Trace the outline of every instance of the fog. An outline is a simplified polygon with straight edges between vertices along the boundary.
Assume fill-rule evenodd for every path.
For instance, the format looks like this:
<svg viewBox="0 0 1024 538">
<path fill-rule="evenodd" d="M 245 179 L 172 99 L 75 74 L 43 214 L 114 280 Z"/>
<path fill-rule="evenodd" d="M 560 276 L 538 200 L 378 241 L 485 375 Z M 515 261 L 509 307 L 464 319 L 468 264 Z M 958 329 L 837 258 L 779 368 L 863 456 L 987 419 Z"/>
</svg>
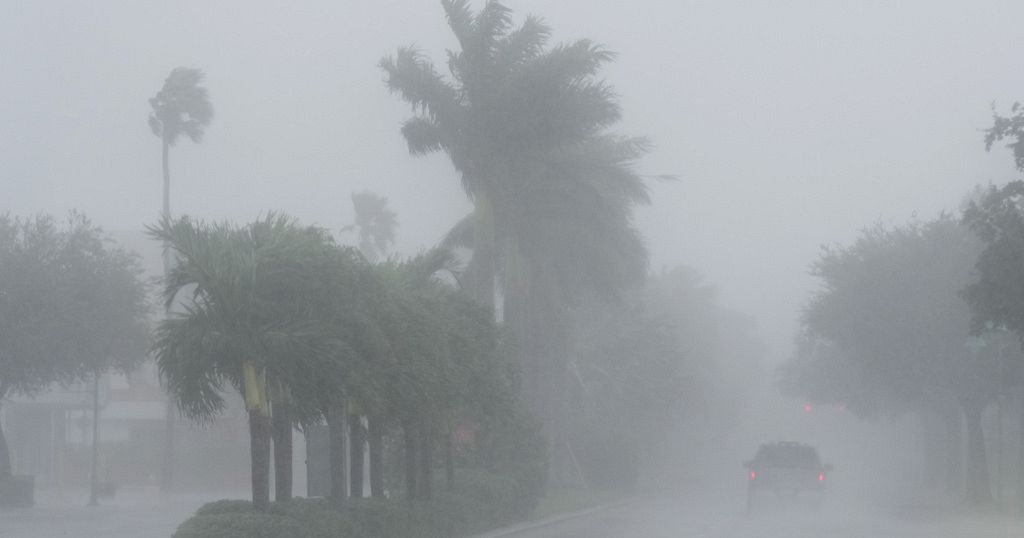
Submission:
<svg viewBox="0 0 1024 538">
<path fill-rule="evenodd" d="M 880 412 L 864 421 L 852 410 L 805 405 L 804 398 L 779 396 L 779 367 L 799 354 L 800 315 L 823 281 L 810 273 L 824 245 L 851 245 L 871 225 L 894 226 L 959 210 L 973 187 L 1018 179 L 1013 159 L 1000 142 L 986 153 L 982 131 L 1024 94 L 1018 51 L 1024 48 L 1024 3 L 1009 1 L 718 2 L 639 0 L 628 2 L 507 0 L 517 25 L 531 12 L 553 28 L 552 44 L 588 37 L 617 54 L 598 74 L 619 95 L 623 117 L 614 132 L 650 138 L 652 149 L 635 164 L 650 189 L 651 204 L 636 207 L 634 222 L 647 247 L 653 275 L 688 266 L 714 291 L 716 337 L 692 348 L 719 352 L 715 388 L 730 397 L 685 400 L 686 405 L 735 406 L 704 419 L 689 411 L 691 428 L 671 425 L 633 505 L 621 505 L 621 535 L 726 536 L 768 535 L 849 536 L 991 533 L 997 537 L 1023 531 L 1009 523 L 1014 477 L 1016 416 L 1001 414 L 1019 398 L 1008 391 L 983 412 L 992 461 L 998 509 L 938 523 L 912 511 L 914 506 L 958 505 L 958 499 L 904 488 L 897 477 L 920 483 L 930 468 L 918 458 L 925 431 L 913 412 Z M 396 259 L 415 255 L 438 244 L 473 207 L 447 154 L 411 157 L 399 128 L 411 116 L 409 104 L 386 89 L 379 61 L 402 45 L 416 45 L 446 74 L 445 49 L 459 49 L 437 0 L 262 2 L 180 0 L 176 2 L 20 2 L 7 6 L 0 27 L 0 213 L 15 215 L 82 213 L 140 254 L 149 276 L 160 274 L 159 246 L 141 233 L 158 222 L 162 197 L 161 145 L 146 123 L 152 97 L 175 66 L 201 68 L 216 114 L 199 145 L 183 139 L 171 149 L 171 214 L 242 224 L 276 210 L 337 233 L 342 242 L 356 243 L 340 231 L 355 220 L 350 194 L 369 190 L 384 196 L 399 219 L 392 253 Z M 763 443 L 787 440 L 811 443 L 837 468 L 832 502 L 820 513 L 787 501 L 752 520 L 743 511 L 746 471 L 739 466 Z M 122 495 L 85 521 L 103 535 L 166 536 L 205 499 L 247 495 L 245 480 L 213 492 L 207 489 L 170 499 L 139 489 L 137 503 Z M 51 513 L 76 521 L 79 499 L 41 489 L 35 515 L 0 512 L 0 536 L 46 536 Z M 173 507 L 156 528 L 116 524 L 122 514 L 143 514 L 162 503 Z M 248 450 L 244 413 L 237 413 L 232 447 Z M 300 441 L 294 459 L 304 489 L 306 465 Z M 5 517 L 19 530 L 4 534 Z"/>
<path fill-rule="evenodd" d="M 984 153 L 978 130 L 989 126 L 993 101 L 1005 110 L 1016 98 L 1022 79 L 1012 54 L 1021 39 L 1013 24 L 1023 8 L 1015 3 L 856 2 L 840 6 L 801 1 L 779 5 L 690 2 L 595 3 L 571 0 L 557 3 L 520 1 L 510 5 L 519 13 L 540 13 L 554 29 L 556 41 L 589 36 L 620 55 L 605 73 L 623 99 L 625 132 L 651 137 L 656 149 L 639 165 L 646 174 L 676 174 L 678 182 L 654 185 L 654 204 L 638 214 L 656 268 L 688 263 L 711 275 L 729 302 L 756 315 L 779 360 L 785 356 L 799 303 L 811 286 L 805 270 L 821 244 L 845 241 L 874 220 L 895 221 L 955 207 L 971 185 L 1013 177 L 1012 163 L 1004 155 Z M 409 159 L 397 128 L 408 111 L 383 90 L 377 60 L 400 45 L 412 43 L 435 55 L 455 45 L 434 3 L 390 1 L 354 3 L 308 2 L 302 7 L 226 2 L 131 3 L 51 3 L 20 6 L 0 23 L 2 111 L 10 127 L 3 130 L 0 157 L 6 164 L 4 209 L 21 213 L 79 208 L 109 229 L 138 229 L 160 210 L 159 146 L 145 123 L 147 101 L 171 68 L 181 65 L 203 68 L 218 113 L 201 146 L 183 143 L 174 149 L 172 211 L 214 218 L 248 219 L 272 207 L 337 230 L 349 220 L 346 204 L 350 191 L 372 189 L 388 196 L 401 219 L 398 249 L 409 254 L 434 243 L 469 208 L 445 158 Z"/>
</svg>

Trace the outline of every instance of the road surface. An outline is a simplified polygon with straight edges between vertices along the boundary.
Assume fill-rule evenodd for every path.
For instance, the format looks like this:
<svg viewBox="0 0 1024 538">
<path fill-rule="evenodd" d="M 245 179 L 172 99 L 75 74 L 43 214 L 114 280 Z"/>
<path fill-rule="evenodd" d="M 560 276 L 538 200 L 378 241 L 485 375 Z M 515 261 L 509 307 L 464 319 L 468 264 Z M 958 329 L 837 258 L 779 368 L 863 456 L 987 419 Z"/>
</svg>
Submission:
<svg viewBox="0 0 1024 538">
<path fill-rule="evenodd" d="M 693 491 L 685 495 L 640 496 L 613 507 L 555 523 L 504 534 L 503 538 L 861 538 L 879 537 L 996 538 L 1024 538 L 1024 521 L 992 511 L 988 514 L 966 511 L 947 499 L 942 502 L 897 503 L 887 499 L 877 499 L 875 504 L 839 497 L 831 499 L 818 510 L 799 502 L 766 501 L 754 514 L 745 514 L 741 485 L 734 484 L 725 490 L 717 492 Z M 99 507 L 85 507 L 88 496 L 85 492 L 66 492 L 56 497 L 44 493 L 32 509 L 0 509 L 0 538 L 168 538 L 180 523 L 205 502 L 218 498 L 245 496 L 238 493 L 162 496 L 152 490 L 122 490 L 115 499 L 105 499 Z"/>
<path fill-rule="evenodd" d="M 948 506 L 895 506 L 888 508 L 857 506 L 825 506 L 818 510 L 797 503 L 784 506 L 775 506 L 760 513 L 745 514 L 741 498 L 733 503 L 670 496 L 657 498 L 644 498 L 582 517 L 506 535 L 510 538 L 805 538 L 935 537 L 940 538 L 1024 538 L 1024 523 L 1015 518 L 998 514 L 979 514 Z"/>
</svg>

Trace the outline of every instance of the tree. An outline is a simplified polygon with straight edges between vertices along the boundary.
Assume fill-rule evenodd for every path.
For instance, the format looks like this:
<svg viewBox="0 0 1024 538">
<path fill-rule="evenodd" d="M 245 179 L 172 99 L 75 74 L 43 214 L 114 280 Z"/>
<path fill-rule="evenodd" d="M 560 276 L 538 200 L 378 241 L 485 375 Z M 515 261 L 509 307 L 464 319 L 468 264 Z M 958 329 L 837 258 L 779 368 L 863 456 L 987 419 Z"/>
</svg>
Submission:
<svg viewBox="0 0 1024 538">
<path fill-rule="evenodd" d="M 646 264 L 646 252 L 631 222 L 633 206 L 647 201 L 647 191 L 631 164 L 648 150 L 646 140 L 619 136 L 607 131 L 622 115 L 612 89 L 595 77 L 613 55 L 587 39 L 548 48 L 551 31 L 540 19 L 529 15 L 519 28 L 513 28 L 510 10 L 500 2 L 491 0 L 476 14 L 465 0 L 443 0 L 442 5 L 461 50 L 449 53 L 450 78 L 444 78 L 421 52 L 408 46 L 381 61 L 388 87 L 412 105 L 415 113 L 401 128 L 413 156 L 444 150 L 461 176 L 462 185 L 475 210 L 453 229 L 446 244 L 472 247 L 472 258 L 463 283 L 480 304 L 494 305 L 496 279 L 500 273 L 506 321 L 516 335 L 523 373 L 523 398 L 544 421 L 548 435 L 558 435 L 563 429 L 569 306 L 583 293 L 620 290 L 624 283 L 641 281 Z"/>
<path fill-rule="evenodd" d="M 978 193 L 977 198 L 969 203 L 963 214 L 964 223 L 980 238 L 984 245 L 975 265 L 976 279 L 964 291 L 964 296 L 972 309 L 972 326 L 976 333 L 993 328 L 1002 328 L 1011 332 L 1024 344 L 1024 277 L 1024 208 L 1022 201 L 1024 182 L 1017 180 L 1000 187 L 990 186 Z M 1018 164 L 1018 168 L 1022 169 L 1019 121 L 1019 112 L 1011 126 L 997 122 L 995 130 L 1003 134 L 1011 130 L 1019 142 L 1012 145 Z M 1019 443 L 1019 460 L 1024 470 L 1024 435 Z M 1024 491 L 1024 472 L 1019 472 L 1018 485 Z M 1020 421 L 1024 433 L 1024 410 L 1020 410 Z M 1018 358 L 1014 365 L 1019 369 L 1024 361 Z M 1024 496 L 1019 508 L 1024 513 Z M 986 142 L 991 146 L 991 132 Z"/>
<path fill-rule="evenodd" d="M 969 502 L 988 502 L 991 498 L 981 422 L 982 411 L 1002 392 L 1006 357 L 1000 354 L 993 335 L 978 340 L 969 335 L 971 312 L 959 292 L 969 282 L 972 267 L 981 247 L 978 241 L 948 214 L 933 221 L 892 228 L 879 225 L 866 230 L 851 246 L 826 248 L 812 270 L 822 281 L 822 287 L 808 303 L 803 314 L 804 355 L 789 372 L 798 391 L 815 399 L 845 397 L 850 409 L 862 413 L 940 412 L 950 432 L 960 432 L 959 412 L 966 419 L 968 440 L 966 494 Z M 824 376 L 834 395 L 812 391 L 811 385 Z"/>
<path fill-rule="evenodd" d="M 141 266 L 135 256 L 111 244 L 102 231 L 81 214 L 71 213 L 64 226 L 58 225 L 52 217 L 44 215 L 23 219 L 0 216 L 0 400 L 12 394 L 31 395 L 53 383 L 68 383 L 96 375 L 112 367 L 127 370 L 144 358 L 149 336 L 147 320 L 146 287 L 141 278 Z M 12 470 L 7 444 L 0 428 L 0 482 L 10 478 Z"/>
<path fill-rule="evenodd" d="M 162 140 L 163 186 L 163 215 L 170 215 L 170 192 L 169 149 L 173 147 L 182 136 L 187 136 L 194 144 L 202 141 L 205 129 L 213 118 L 214 113 L 207 89 L 200 85 L 205 75 L 200 69 L 179 67 L 172 70 L 160 91 L 148 101 L 153 111 L 149 117 L 149 125 L 153 133 Z"/>
<path fill-rule="evenodd" d="M 1012 150 L 1017 169 L 1024 171 L 1024 107 L 1019 103 L 1014 103 L 1011 108 L 1011 115 L 1007 117 L 996 114 L 993 106 L 993 126 L 985 131 L 985 140 L 986 151 L 990 150 L 995 143 L 1008 138 L 1012 141 L 1006 146 Z"/>
<path fill-rule="evenodd" d="M 263 510 L 269 503 L 269 456 L 272 412 L 275 396 L 286 394 L 316 398 L 322 378 L 335 378 L 324 366 L 332 364 L 344 347 L 317 307 L 325 298 L 334 299 L 330 289 L 337 250 L 326 231 L 315 227 L 300 227 L 288 218 L 271 214 L 244 227 L 196 222 L 186 217 L 174 220 L 166 217 L 149 231 L 154 238 L 168 243 L 179 258 L 165 284 L 165 302 L 181 301 L 183 312 L 169 317 L 159 324 L 155 349 L 159 369 L 184 415 L 197 420 L 209 420 L 225 406 L 220 390 L 229 384 L 242 394 L 249 414 L 253 504 Z M 296 402 L 298 410 L 316 405 L 304 397 Z"/>
<path fill-rule="evenodd" d="M 720 436 L 743 415 L 760 372 L 757 363 L 764 346 L 754 337 L 754 325 L 747 317 L 721 306 L 716 291 L 695 269 L 680 265 L 668 271 L 649 275 L 644 286 L 631 290 L 621 302 L 591 300 L 574 309 L 574 334 L 570 365 L 573 382 L 570 386 L 570 435 L 587 484 L 628 490 L 643 476 L 668 483 L 679 477 L 680 465 L 664 466 L 660 462 L 675 461 L 670 455 L 699 450 L 700 440 Z"/>
<path fill-rule="evenodd" d="M 351 198 L 355 215 L 353 223 L 343 228 L 342 232 L 355 231 L 358 237 L 358 250 L 366 260 L 373 263 L 384 257 L 394 242 L 397 225 L 397 214 L 389 208 L 387 198 L 367 191 L 352 194 Z M 383 497 L 383 426 L 379 423 L 384 419 L 378 414 L 374 417 L 367 416 L 367 427 L 363 426 L 363 416 L 356 412 L 366 413 L 368 405 L 353 405 L 348 418 L 350 434 L 350 492 L 353 497 L 363 497 L 364 455 L 364 444 L 369 446 L 370 455 L 371 495 L 375 497 Z M 366 392 L 361 387 L 354 390 L 359 393 Z"/>
<path fill-rule="evenodd" d="M 358 236 L 358 249 L 371 263 L 380 259 L 394 243 L 397 224 L 397 214 L 388 207 L 388 198 L 365 190 L 364 192 L 352 193 L 351 197 L 355 214 L 353 223 L 343 228 L 342 232 L 355 231 Z"/>
<path fill-rule="evenodd" d="M 161 139 L 162 146 L 163 193 L 162 216 L 170 216 L 170 184 L 169 151 L 184 134 L 195 143 L 201 143 L 206 128 L 214 116 L 207 89 L 200 85 L 205 75 L 199 69 L 179 67 L 172 70 L 160 91 L 149 100 L 152 111 L 149 117 L 149 125 L 153 133 Z M 173 452 L 174 422 L 173 403 L 168 400 L 167 405 L 164 454 L 161 472 L 161 489 L 165 491 L 171 487 L 173 476 Z M 169 245 L 163 244 L 163 260 L 164 276 L 169 275 L 171 263 Z"/>
</svg>

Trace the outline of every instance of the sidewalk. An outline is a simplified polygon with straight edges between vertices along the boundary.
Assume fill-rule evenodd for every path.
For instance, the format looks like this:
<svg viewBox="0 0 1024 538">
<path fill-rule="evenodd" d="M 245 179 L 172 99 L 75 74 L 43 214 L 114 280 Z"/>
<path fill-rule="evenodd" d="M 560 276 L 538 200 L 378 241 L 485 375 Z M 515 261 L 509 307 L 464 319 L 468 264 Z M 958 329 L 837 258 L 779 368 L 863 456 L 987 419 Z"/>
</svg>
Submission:
<svg viewBox="0 0 1024 538">
<path fill-rule="evenodd" d="M 79 538 L 169 538 L 179 524 L 206 502 L 222 498 L 244 498 L 245 494 L 235 493 L 174 494 L 161 495 L 156 487 L 125 487 L 119 489 L 115 497 L 100 499 L 99 506 L 88 507 L 89 492 L 86 488 L 42 489 L 36 491 L 36 505 L 32 507 L 0 509 L 0 538 L 56 538 L 65 536 Z"/>
</svg>

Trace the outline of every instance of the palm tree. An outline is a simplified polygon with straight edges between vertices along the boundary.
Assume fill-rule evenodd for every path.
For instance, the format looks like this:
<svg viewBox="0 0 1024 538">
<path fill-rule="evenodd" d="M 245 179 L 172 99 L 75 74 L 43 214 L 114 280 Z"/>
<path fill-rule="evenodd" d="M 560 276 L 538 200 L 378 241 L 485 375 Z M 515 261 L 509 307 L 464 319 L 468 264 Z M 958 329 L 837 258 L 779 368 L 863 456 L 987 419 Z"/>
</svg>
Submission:
<svg viewBox="0 0 1024 538">
<path fill-rule="evenodd" d="M 358 236 L 358 249 L 369 262 L 375 262 L 387 253 L 389 247 L 393 245 L 398 222 L 396 213 L 388 207 L 388 198 L 368 191 L 352 193 L 351 198 L 355 215 L 353 223 L 342 228 L 342 232 L 355 231 Z"/>
<path fill-rule="evenodd" d="M 451 231 L 448 244 L 470 246 L 473 252 L 466 283 L 479 303 L 493 305 L 497 276 L 501 276 L 506 321 L 517 335 L 522 363 L 524 398 L 544 420 L 549 436 L 559 429 L 555 419 L 561 416 L 568 323 L 567 310 L 581 293 L 604 292 L 607 296 L 643 277 L 647 258 L 643 243 L 632 224 L 632 210 L 637 204 L 649 202 L 646 187 L 631 165 L 649 149 L 645 139 L 621 137 L 608 131 L 622 116 L 614 91 L 595 76 L 614 55 L 587 39 L 548 48 L 551 31 L 540 19 L 529 15 L 519 27 L 513 28 L 510 10 L 499 1 L 491 0 L 476 14 L 465 0 L 442 0 L 449 24 L 462 50 L 449 53 L 450 78 L 442 76 L 422 53 L 408 46 L 381 61 L 388 88 L 413 105 L 414 115 L 401 129 L 413 156 L 444 150 L 460 174 L 463 188 L 474 205 L 474 212 Z"/>
<path fill-rule="evenodd" d="M 212 120 L 214 113 L 207 89 L 200 85 L 205 75 L 200 69 L 179 67 L 172 70 L 160 91 L 148 101 L 153 110 L 149 117 L 149 125 L 155 135 L 161 138 L 162 144 L 163 187 L 163 214 L 168 215 L 170 211 L 170 192 L 169 151 L 184 134 L 195 143 L 201 143 L 206 128 Z"/>
<path fill-rule="evenodd" d="M 199 69 L 179 67 L 172 70 L 160 91 L 148 101 L 153 111 L 149 117 L 149 125 L 155 135 L 161 138 L 162 145 L 163 195 L 162 216 L 170 216 L 170 190 L 169 149 L 174 146 L 183 134 L 196 143 L 200 143 L 214 113 L 207 89 L 200 85 L 205 75 Z M 169 398 L 165 418 L 165 442 L 161 475 L 161 489 L 165 491 L 171 488 L 173 476 L 174 404 Z M 163 244 L 163 265 L 165 278 L 169 273 L 171 263 L 168 244 Z"/>
<path fill-rule="evenodd" d="M 270 215 L 242 228 L 224 224 L 209 225 L 186 218 L 173 220 L 165 216 L 157 226 L 149 228 L 152 236 L 169 244 L 180 261 L 172 269 L 165 284 L 164 298 L 167 303 L 181 301 L 183 313 L 168 317 L 159 325 L 155 347 L 157 364 L 182 413 L 195 420 L 210 420 L 226 405 L 220 390 L 229 384 L 241 392 L 249 415 L 253 503 L 262 510 L 269 502 L 269 456 L 272 406 L 280 394 L 305 395 L 327 375 L 323 368 L 337 355 L 340 343 L 318 309 L 331 275 L 324 269 L 336 265 L 333 255 L 337 251 L 325 230 L 301 227 L 285 217 Z M 313 404 L 299 402 L 299 409 Z"/>
</svg>

